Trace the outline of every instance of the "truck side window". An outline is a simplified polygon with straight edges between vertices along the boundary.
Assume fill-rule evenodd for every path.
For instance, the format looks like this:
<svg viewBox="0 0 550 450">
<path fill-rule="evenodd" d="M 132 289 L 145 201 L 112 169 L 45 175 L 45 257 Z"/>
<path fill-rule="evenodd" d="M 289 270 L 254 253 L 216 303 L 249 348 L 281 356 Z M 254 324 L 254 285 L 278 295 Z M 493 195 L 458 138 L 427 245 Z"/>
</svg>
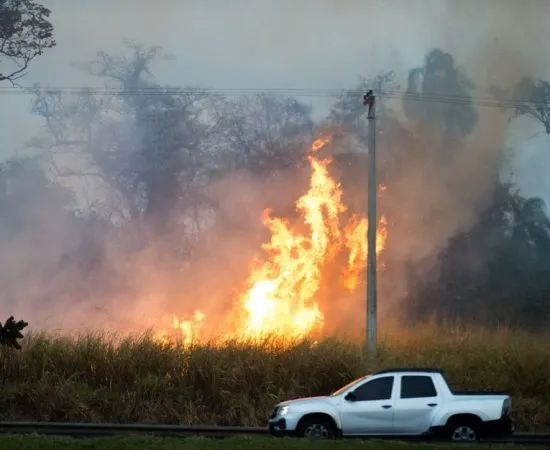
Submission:
<svg viewBox="0 0 550 450">
<path fill-rule="evenodd" d="M 401 381 L 401 399 L 437 397 L 437 393 L 432 378 L 428 376 L 402 376 Z"/>
<path fill-rule="evenodd" d="M 354 393 L 356 397 L 356 401 L 363 401 L 386 400 L 391 399 L 394 379 L 393 375 L 376 379 L 365 383 L 356 389 Z"/>
</svg>

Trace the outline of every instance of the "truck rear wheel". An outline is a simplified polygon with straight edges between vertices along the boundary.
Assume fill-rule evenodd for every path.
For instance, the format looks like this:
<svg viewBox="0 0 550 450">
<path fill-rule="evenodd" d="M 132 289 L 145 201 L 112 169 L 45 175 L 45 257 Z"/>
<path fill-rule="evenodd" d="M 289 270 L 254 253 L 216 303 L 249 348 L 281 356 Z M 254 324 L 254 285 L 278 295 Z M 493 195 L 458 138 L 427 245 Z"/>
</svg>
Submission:
<svg viewBox="0 0 550 450">
<path fill-rule="evenodd" d="M 297 431 L 297 436 L 312 439 L 334 439 L 336 436 L 336 429 L 331 421 L 322 417 L 307 417 L 300 422 Z"/>
<path fill-rule="evenodd" d="M 466 418 L 462 419 L 458 418 L 459 419 L 453 419 L 448 423 L 447 428 L 447 438 L 452 441 L 457 442 L 475 442 L 479 440 L 479 425 L 476 421 Z"/>
</svg>

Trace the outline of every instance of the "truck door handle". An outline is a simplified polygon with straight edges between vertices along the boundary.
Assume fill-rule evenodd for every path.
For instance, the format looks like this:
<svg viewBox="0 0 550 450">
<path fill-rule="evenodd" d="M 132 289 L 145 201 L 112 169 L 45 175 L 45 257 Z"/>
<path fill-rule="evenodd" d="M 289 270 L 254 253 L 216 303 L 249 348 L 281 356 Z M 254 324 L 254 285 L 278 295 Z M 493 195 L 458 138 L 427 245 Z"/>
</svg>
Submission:
<svg viewBox="0 0 550 450">
<path fill-rule="evenodd" d="M 435 403 L 430 403 L 426 405 L 432 407 L 434 407 L 438 405 Z"/>
<path fill-rule="evenodd" d="M 391 408 L 391 405 L 383 405 L 382 408 L 387 409 Z"/>
</svg>

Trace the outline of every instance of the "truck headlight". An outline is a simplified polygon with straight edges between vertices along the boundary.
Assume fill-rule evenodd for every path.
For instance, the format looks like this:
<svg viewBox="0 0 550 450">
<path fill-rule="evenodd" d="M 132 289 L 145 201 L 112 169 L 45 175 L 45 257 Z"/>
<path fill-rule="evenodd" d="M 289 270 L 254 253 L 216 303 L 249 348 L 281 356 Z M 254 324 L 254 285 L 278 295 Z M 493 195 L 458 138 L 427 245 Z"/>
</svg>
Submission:
<svg viewBox="0 0 550 450">
<path fill-rule="evenodd" d="M 289 408 L 288 406 L 285 406 L 281 407 L 279 412 L 279 416 L 283 417 L 287 415 Z"/>
</svg>

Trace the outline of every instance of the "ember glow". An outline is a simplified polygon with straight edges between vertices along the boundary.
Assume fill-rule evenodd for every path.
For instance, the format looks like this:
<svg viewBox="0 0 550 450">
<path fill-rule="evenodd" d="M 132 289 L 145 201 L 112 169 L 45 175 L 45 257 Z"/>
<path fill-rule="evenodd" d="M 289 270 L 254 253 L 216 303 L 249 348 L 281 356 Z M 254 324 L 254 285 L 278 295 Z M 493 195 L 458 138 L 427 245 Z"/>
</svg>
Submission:
<svg viewBox="0 0 550 450">
<path fill-rule="evenodd" d="M 368 223 L 367 218 L 354 214 L 344 216 L 348 208 L 342 202 L 342 188 L 331 178 L 328 169 L 332 159 L 318 157 L 318 152 L 332 141 L 329 135 L 313 141 L 308 159 L 311 170 L 309 190 L 297 200 L 296 207 L 304 226 L 299 231 L 285 218 L 273 217 L 270 210 L 265 210 L 262 220 L 271 233 L 271 240 L 263 245 L 264 255 L 253 267 L 244 285 L 243 293 L 234 300 L 232 322 L 220 328 L 228 328 L 225 337 L 235 339 L 257 339 L 267 336 L 275 336 L 294 341 L 323 331 L 325 317 L 317 299 L 324 271 L 344 251 L 347 256 L 347 262 L 340 270 L 341 275 L 335 282 L 350 293 L 356 291 L 364 278 L 367 256 L 367 235 Z M 173 327 L 181 332 L 183 341 L 187 343 L 200 338 L 200 329 L 208 318 L 201 311 L 196 311 L 193 317 L 187 320 L 174 319 Z M 384 249 L 387 237 L 386 221 L 382 216 L 378 229 L 376 255 Z"/>
</svg>

